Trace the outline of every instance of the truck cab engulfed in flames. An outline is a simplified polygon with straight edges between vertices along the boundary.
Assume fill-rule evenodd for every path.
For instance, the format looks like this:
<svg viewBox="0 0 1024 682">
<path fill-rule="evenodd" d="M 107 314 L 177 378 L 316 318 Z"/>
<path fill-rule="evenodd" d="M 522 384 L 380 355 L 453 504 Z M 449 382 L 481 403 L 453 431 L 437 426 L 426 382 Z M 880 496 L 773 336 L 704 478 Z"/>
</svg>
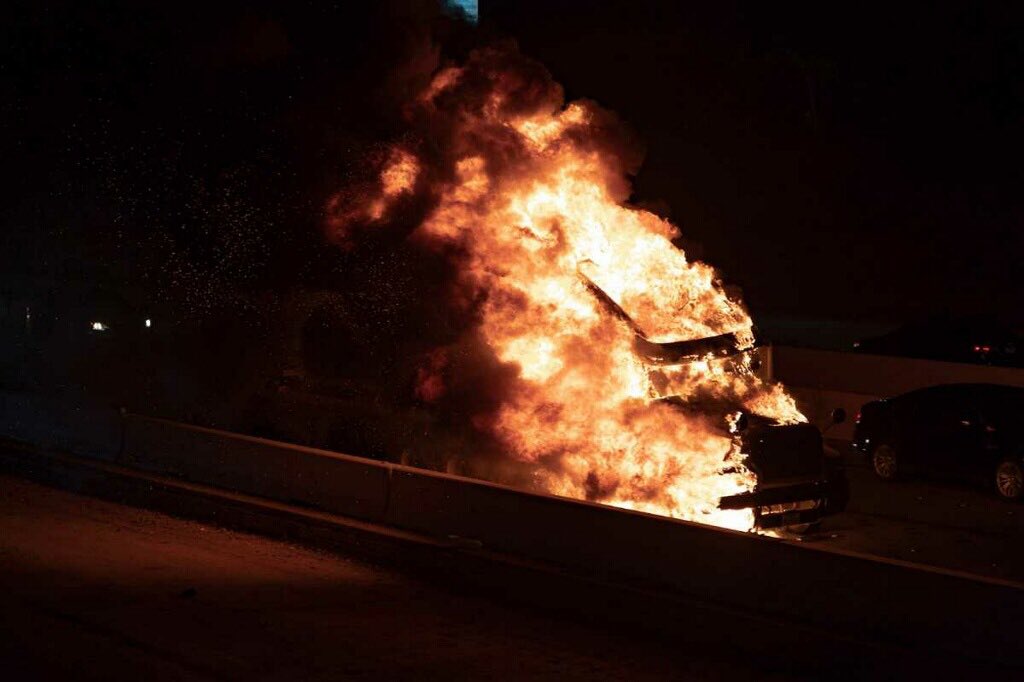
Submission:
<svg viewBox="0 0 1024 682">
<path fill-rule="evenodd" d="M 782 528 L 806 530 L 817 526 L 823 517 L 843 511 L 849 498 L 848 482 L 838 457 L 827 455 L 821 432 L 815 425 L 804 423 L 781 423 L 774 418 L 749 411 L 733 400 L 714 395 L 698 393 L 687 396 L 672 394 L 657 398 L 656 402 L 667 404 L 683 413 L 703 415 L 718 424 L 723 434 L 733 437 L 733 449 L 723 467 L 729 468 L 729 461 L 739 461 L 756 476 L 757 484 L 752 491 L 721 497 L 719 508 L 725 510 L 748 509 L 753 510 L 755 527 L 763 530 Z M 736 335 L 728 333 L 710 337 L 679 341 L 657 342 L 649 340 L 623 309 L 585 274 L 579 274 L 587 289 L 614 315 L 630 326 L 635 333 L 634 350 L 640 359 L 652 368 L 677 366 L 717 358 L 735 366 L 758 369 L 757 345 L 743 345 Z M 841 421 L 844 415 L 835 415 L 836 421 Z"/>
</svg>

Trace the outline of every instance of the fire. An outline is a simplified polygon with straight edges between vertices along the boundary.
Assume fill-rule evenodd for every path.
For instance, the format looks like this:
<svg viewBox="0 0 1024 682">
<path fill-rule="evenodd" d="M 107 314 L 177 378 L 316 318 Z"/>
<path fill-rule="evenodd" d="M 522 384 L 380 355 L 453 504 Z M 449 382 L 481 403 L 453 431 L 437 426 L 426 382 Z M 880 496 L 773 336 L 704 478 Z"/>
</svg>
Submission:
<svg viewBox="0 0 1024 682">
<path fill-rule="evenodd" d="M 408 151 L 400 147 L 394 147 L 391 152 L 380 174 L 378 186 L 369 190 L 363 187 L 351 188 L 346 192 L 339 192 L 330 198 L 327 205 L 327 226 L 329 234 L 335 241 L 347 246 L 352 236 L 351 231 L 353 227 L 362 223 L 373 223 L 381 220 L 401 196 L 412 193 L 419 174 L 419 165 L 416 158 Z"/>
<path fill-rule="evenodd" d="M 333 212 L 336 229 L 343 229 L 357 216 L 372 222 L 386 217 L 389 202 L 412 188 L 421 165 L 437 165 L 434 206 L 410 237 L 432 249 L 453 255 L 460 266 L 453 299 L 476 307 L 477 332 L 498 360 L 519 369 L 496 414 L 483 423 L 512 456 L 535 465 L 536 485 L 550 493 L 744 530 L 753 528 L 752 511 L 719 511 L 718 498 L 751 490 L 757 481 L 743 465 L 734 439 L 718 415 L 678 411 L 658 398 L 709 396 L 728 398 L 751 412 L 789 423 L 805 420 L 783 389 L 757 378 L 749 354 L 740 359 L 707 357 L 670 367 L 655 367 L 638 356 L 633 346 L 638 332 L 650 341 L 677 341 L 733 333 L 743 349 L 753 347 L 752 320 L 740 302 L 729 297 L 711 266 L 691 261 L 672 242 L 679 229 L 654 214 L 627 205 L 626 162 L 607 139 L 611 116 L 589 101 L 562 105 L 560 89 L 534 64 L 505 48 L 476 51 L 464 66 L 442 69 L 409 110 L 410 116 L 440 136 L 431 143 L 443 149 L 442 159 L 416 158 L 407 150 L 398 150 L 381 175 L 381 186 L 358 211 Z M 421 374 L 420 395 L 439 396 L 438 374 L 445 366 L 435 356 Z M 596 297 L 588 281 L 620 306 L 634 324 L 615 315 Z"/>
</svg>

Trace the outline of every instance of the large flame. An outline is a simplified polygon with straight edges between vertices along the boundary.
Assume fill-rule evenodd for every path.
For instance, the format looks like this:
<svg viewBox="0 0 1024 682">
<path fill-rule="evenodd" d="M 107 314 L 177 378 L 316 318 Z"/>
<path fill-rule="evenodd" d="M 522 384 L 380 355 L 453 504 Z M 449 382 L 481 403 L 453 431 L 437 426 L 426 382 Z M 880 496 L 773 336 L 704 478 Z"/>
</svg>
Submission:
<svg viewBox="0 0 1024 682">
<path fill-rule="evenodd" d="M 753 345 L 752 322 L 743 306 L 726 293 L 711 266 L 689 260 L 672 242 L 679 230 L 657 215 L 622 204 L 628 193 L 622 158 L 605 140 L 611 116 L 589 101 L 561 105 L 561 92 L 536 65 L 504 50 L 483 50 L 472 55 L 464 67 L 441 69 L 410 110 L 412 119 L 426 122 L 441 153 L 417 155 L 398 147 L 382 171 L 380 189 L 367 195 L 358 209 L 332 207 L 333 230 L 354 229 L 353 215 L 363 216 L 363 227 L 385 217 L 390 202 L 413 187 L 426 164 L 443 168 L 430 181 L 437 203 L 410 238 L 458 256 L 457 297 L 477 304 L 478 333 L 500 361 L 517 367 L 519 376 L 486 426 L 513 457 L 535 464 L 537 485 L 552 493 L 744 530 L 754 525 L 750 510 L 724 511 L 717 508 L 719 497 L 751 490 L 757 481 L 745 467 L 720 414 L 683 413 L 656 399 L 669 395 L 725 397 L 751 411 L 786 423 L 804 420 L 783 388 L 763 382 L 751 369 L 750 358 L 707 358 L 673 367 L 651 368 L 633 350 L 637 329 L 652 341 L 686 340 L 733 333 L 743 348 Z M 437 396 L 442 390 L 435 368 L 445 366 L 434 357 L 421 373 L 420 395 Z M 636 323 L 631 326 L 596 297 L 588 284 L 598 286 Z"/>
</svg>

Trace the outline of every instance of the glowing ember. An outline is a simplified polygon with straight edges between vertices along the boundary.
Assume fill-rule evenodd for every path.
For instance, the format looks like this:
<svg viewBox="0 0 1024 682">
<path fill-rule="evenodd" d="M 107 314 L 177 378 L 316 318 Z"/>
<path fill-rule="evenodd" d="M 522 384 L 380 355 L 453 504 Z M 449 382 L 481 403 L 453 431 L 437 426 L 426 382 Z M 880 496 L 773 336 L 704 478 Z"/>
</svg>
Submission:
<svg viewBox="0 0 1024 682">
<path fill-rule="evenodd" d="M 434 207 L 409 237 L 452 258 L 460 265 L 454 300 L 475 308 L 478 334 L 499 360 L 518 367 L 518 377 L 508 389 L 496 414 L 479 424 L 497 437 L 511 456 L 535 464 L 537 485 L 552 493 L 745 530 L 754 524 L 751 510 L 717 510 L 719 497 L 752 490 L 755 478 L 744 466 L 722 415 L 679 410 L 657 399 L 669 396 L 717 398 L 785 423 L 805 420 L 781 386 L 766 384 L 752 372 L 750 355 L 729 359 L 708 357 L 667 367 L 653 367 L 633 350 L 637 329 L 651 341 L 689 340 L 733 333 L 743 349 L 753 346 L 752 321 L 740 302 L 729 298 L 710 266 L 689 260 L 672 242 L 678 228 L 653 214 L 626 206 L 628 163 L 613 139 L 614 119 L 590 101 L 562 106 L 561 90 L 538 66 L 506 48 L 474 52 L 464 67 L 442 69 L 408 112 L 413 122 L 425 123 L 442 155 L 396 150 L 382 173 L 380 187 L 359 203 L 328 206 L 332 231 L 346 234 L 357 224 L 383 220 L 396 197 L 413 189 L 420 166 L 432 168 Z M 430 401 L 443 393 L 444 358 L 435 354 L 420 372 L 419 396 Z M 636 326 L 613 314 L 593 293 L 594 284 L 623 309 Z"/>
</svg>

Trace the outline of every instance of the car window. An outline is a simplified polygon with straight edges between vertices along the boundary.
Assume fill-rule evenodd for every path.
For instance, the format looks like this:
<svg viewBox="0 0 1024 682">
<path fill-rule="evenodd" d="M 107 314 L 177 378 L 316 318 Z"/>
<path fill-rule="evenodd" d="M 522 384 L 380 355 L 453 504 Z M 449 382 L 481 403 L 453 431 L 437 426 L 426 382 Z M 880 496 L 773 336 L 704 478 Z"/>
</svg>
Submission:
<svg viewBox="0 0 1024 682">
<path fill-rule="evenodd" d="M 904 416 L 920 423 L 949 424 L 958 423 L 962 425 L 970 425 L 976 423 L 979 417 L 978 398 L 975 392 L 966 387 L 944 386 L 925 390 L 906 395 L 902 411 Z"/>
<path fill-rule="evenodd" d="M 986 393 L 981 402 L 981 407 L 986 423 L 993 425 L 999 425 L 1014 426 L 1024 420 L 1024 393 L 1012 390 L 993 390 Z"/>
</svg>

